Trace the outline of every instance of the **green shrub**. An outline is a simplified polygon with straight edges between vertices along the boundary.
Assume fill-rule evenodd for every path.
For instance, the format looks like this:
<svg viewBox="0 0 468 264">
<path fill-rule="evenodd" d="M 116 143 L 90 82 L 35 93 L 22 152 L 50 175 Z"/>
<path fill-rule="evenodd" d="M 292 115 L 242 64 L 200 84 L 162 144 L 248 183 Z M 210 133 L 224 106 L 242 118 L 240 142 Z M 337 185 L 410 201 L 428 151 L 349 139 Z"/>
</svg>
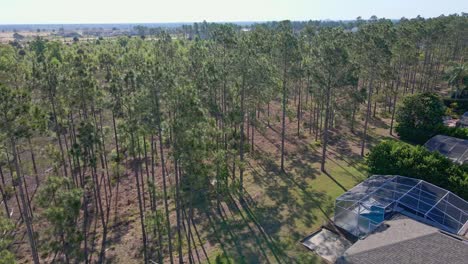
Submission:
<svg viewBox="0 0 468 264">
<path fill-rule="evenodd" d="M 399 109 L 398 107 L 396 118 L 397 124 L 395 128 L 401 139 L 407 141 L 417 144 L 423 144 L 432 137 L 439 134 L 464 139 L 468 139 L 468 128 L 458 128 L 454 127 L 450 128 L 443 125 L 442 118 L 446 113 L 447 108 L 444 105 L 442 101 L 436 94 L 430 93 L 424 93 L 406 97 Z"/>
<path fill-rule="evenodd" d="M 12 231 L 13 231 L 15 227 L 13 223 L 8 218 L 4 216 L 0 212 L 0 264 L 11 264 L 15 263 L 15 257 L 12 252 L 11 253 L 9 249 L 12 245 L 13 239 L 13 235 Z"/>
<path fill-rule="evenodd" d="M 436 129 L 437 134 L 440 134 L 444 135 L 458 138 L 463 139 L 468 139 L 468 128 L 451 127 L 447 127 L 443 125 L 439 125 Z"/>
<path fill-rule="evenodd" d="M 439 153 L 435 152 L 431 152 L 421 146 L 413 146 L 402 142 L 390 140 L 386 140 L 375 146 L 371 151 L 367 157 L 367 163 L 370 173 L 374 174 L 393 175 L 399 175 L 421 179 L 451 191 L 463 198 L 468 200 L 468 166 L 462 166 L 455 164 Z"/>
<path fill-rule="evenodd" d="M 396 114 L 396 118 L 397 124 L 395 128 L 401 139 L 420 144 L 422 144 L 435 134 L 436 129 L 435 128 L 442 124 L 442 118 L 445 113 L 445 107 L 439 97 L 433 93 L 423 93 L 410 96 L 404 99 Z"/>
</svg>

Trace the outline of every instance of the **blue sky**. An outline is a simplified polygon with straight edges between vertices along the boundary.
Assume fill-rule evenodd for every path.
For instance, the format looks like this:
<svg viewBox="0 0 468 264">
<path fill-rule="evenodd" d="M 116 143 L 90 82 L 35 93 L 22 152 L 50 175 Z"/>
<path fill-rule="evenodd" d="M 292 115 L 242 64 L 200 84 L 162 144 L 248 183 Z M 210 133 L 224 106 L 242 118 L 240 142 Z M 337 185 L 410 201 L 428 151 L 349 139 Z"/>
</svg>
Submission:
<svg viewBox="0 0 468 264">
<path fill-rule="evenodd" d="M 418 15 L 425 17 L 433 17 L 442 14 L 448 14 L 468 12 L 468 0 L 340 0 L 184 0 L 0 0 L 0 24 L 47 23 L 133 23 L 156 22 L 190 22 L 206 20 L 211 21 L 265 21 L 289 19 L 294 20 L 325 19 L 353 19 L 359 16 L 367 18 L 373 15 L 389 18 L 414 17 Z"/>
</svg>

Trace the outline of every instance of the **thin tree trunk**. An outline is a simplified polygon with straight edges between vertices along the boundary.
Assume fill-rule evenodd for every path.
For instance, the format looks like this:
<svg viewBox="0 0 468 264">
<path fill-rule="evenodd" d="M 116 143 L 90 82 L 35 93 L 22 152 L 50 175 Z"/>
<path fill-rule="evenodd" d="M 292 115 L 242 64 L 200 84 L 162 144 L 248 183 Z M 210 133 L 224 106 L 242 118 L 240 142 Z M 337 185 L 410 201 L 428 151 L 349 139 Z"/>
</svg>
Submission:
<svg viewBox="0 0 468 264">
<path fill-rule="evenodd" d="M 140 185 L 139 169 L 141 161 L 136 159 L 135 150 L 136 152 L 135 145 L 135 141 L 134 136 L 132 131 L 130 134 L 132 143 L 133 163 L 134 170 L 137 186 L 137 195 L 139 207 L 140 217 L 141 227 L 142 231 L 143 247 L 144 259 L 145 263 L 148 263 L 147 248 L 147 243 L 145 227 L 144 215 L 144 211 L 141 192 Z M 138 144 L 139 146 L 139 141 Z"/>
<path fill-rule="evenodd" d="M 152 199 L 154 208 L 152 208 L 153 214 L 153 218 L 154 216 L 157 220 L 156 221 L 156 228 L 154 228 L 154 233 L 152 235 L 157 236 L 158 242 L 158 259 L 160 263 L 163 263 L 162 248 L 162 236 L 160 226 L 159 219 L 157 219 L 157 197 L 156 181 L 155 168 L 156 164 L 155 159 L 155 155 L 157 155 L 156 150 L 156 142 L 152 133 L 151 135 L 151 173 L 153 184 L 153 189 Z"/>
<path fill-rule="evenodd" d="M 254 150 L 254 143 L 255 127 L 256 119 L 256 115 L 254 114 L 253 122 L 251 126 L 252 133 L 251 138 L 251 151 L 253 154 Z"/>
<path fill-rule="evenodd" d="M 33 213 L 32 207 L 31 206 L 31 202 L 32 200 L 29 194 L 28 186 L 25 178 L 23 174 L 21 177 L 18 177 L 18 180 L 22 179 L 22 182 L 24 186 L 24 192 L 26 196 L 28 207 L 30 214 L 31 219 L 33 219 L 34 218 Z M 17 155 L 19 156 L 17 156 L 19 164 L 21 164 L 22 163 L 20 154 Z"/>
<path fill-rule="evenodd" d="M 372 75 L 370 81 L 369 85 L 368 98 L 366 116 L 364 127 L 364 131 L 362 136 L 361 149 L 361 157 L 363 157 L 366 143 L 367 135 L 368 124 L 370 116 L 371 110 L 371 103 L 373 83 L 373 77 Z"/>
<path fill-rule="evenodd" d="M 8 168 L 10 172 L 10 175 L 12 184 L 14 191 L 16 203 L 18 206 L 18 207 L 20 214 L 21 220 L 24 221 L 24 218 L 22 213 L 22 207 L 20 202 L 20 198 L 18 196 L 18 191 L 16 187 L 14 176 L 13 172 L 14 172 L 13 166 L 9 156 L 8 151 L 5 152 L 8 163 Z"/>
<path fill-rule="evenodd" d="M 93 186 L 99 211 L 101 212 L 100 217 L 102 227 L 103 231 L 102 232 L 101 249 L 100 251 L 98 263 L 104 263 L 105 261 L 105 251 L 106 253 L 105 247 L 107 236 L 107 227 L 105 211 L 104 211 L 102 203 L 101 194 L 100 189 L 101 191 L 101 185 L 99 182 L 96 164 L 94 164 L 92 170 L 92 175 L 94 182 Z M 92 147 L 91 152 L 91 156 L 94 157 L 95 155 L 94 150 Z"/>
<path fill-rule="evenodd" d="M 2 197 L 3 202 L 4 204 L 6 215 L 9 219 L 10 217 L 10 211 L 8 205 L 7 197 L 6 194 L 1 186 L 0 185 L 0 190 Z M 3 186 L 6 186 L 3 171 L 1 165 L 0 167 L 0 174 Z"/>
<path fill-rule="evenodd" d="M 50 95 L 50 99 L 52 107 L 55 125 L 56 135 L 58 140 L 61 153 L 61 159 L 63 163 L 64 174 L 66 178 L 67 177 L 68 177 L 67 171 L 67 167 L 65 158 L 64 151 L 61 138 L 60 131 L 59 132 L 58 118 L 56 113 L 55 100 Z"/>
<path fill-rule="evenodd" d="M 327 147 L 328 141 L 328 127 L 329 123 L 330 109 L 331 93 L 330 80 L 331 76 L 329 76 L 329 79 L 327 84 L 326 93 L 326 100 L 325 119 L 325 123 L 323 129 L 323 136 L 322 149 L 321 170 L 323 172 L 325 172 L 326 154 Z"/>
<path fill-rule="evenodd" d="M 245 78 L 243 74 L 242 79 L 241 97 L 240 101 L 241 107 L 240 112 L 241 110 L 240 133 L 240 139 L 239 154 L 240 158 L 239 175 L 239 192 L 242 193 L 243 183 L 243 176 L 244 168 L 243 170 L 244 154 L 244 128 L 245 114 L 244 109 L 245 89 Z"/>
<path fill-rule="evenodd" d="M 166 220 L 166 226 L 168 234 L 168 242 L 170 261 L 171 264 L 174 263 L 173 259 L 172 238 L 171 231 L 170 227 L 169 210 L 167 199 L 168 198 L 167 191 L 166 173 L 165 166 L 162 135 L 162 131 L 160 123 L 161 123 L 161 118 L 159 117 L 160 113 L 158 115 L 158 122 L 157 120 L 158 126 L 158 136 L 160 152 L 161 166 L 162 175 L 163 181 L 163 187 L 164 201 Z M 159 103 L 157 104 L 158 110 L 159 113 Z M 159 102 L 159 98 L 158 101 Z"/>
<path fill-rule="evenodd" d="M 374 100 L 373 115 L 372 113 L 373 118 L 376 118 L 377 101 L 378 100 Z M 380 81 L 376 87 L 376 96 L 380 95 L 379 94 L 379 90 L 381 89 L 379 89 L 381 85 L 381 83 Z"/>
<path fill-rule="evenodd" d="M 32 138 L 28 137 L 28 143 L 30 151 L 34 174 L 35 175 L 36 185 L 39 186 L 38 170 L 37 168 L 35 156 L 34 151 L 32 145 L 31 139 Z"/>
<path fill-rule="evenodd" d="M 391 120 L 390 129 L 390 135 L 393 135 L 394 122 L 395 114 L 397 106 L 397 99 L 400 83 L 400 75 L 398 75 L 398 77 L 394 93 L 393 100 L 393 107 Z"/>
<path fill-rule="evenodd" d="M 149 170 L 148 159 L 146 143 L 146 135 L 143 135 L 143 148 L 145 164 L 146 176 L 146 182 L 148 182 L 149 176 Z M 145 198 L 145 193 L 143 193 L 143 198 Z M 150 200 L 150 205 L 152 202 L 150 198 Z M 148 189 L 150 188 L 148 187 L 147 187 Z M 144 187 L 143 190 L 144 192 Z"/>
<path fill-rule="evenodd" d="M 269 128 L 270 126 L 270 100 L 267 105 L 267 124 Z"/>
<path fill-rule="evenodd" d="M 284 155 L 285 145 L 285 132 L 286 128 L 285 124 L 286 108 L 286 102 L 287 102 L 286 98 L 287 94 L 286 92 L 287 78 L 286 80 L 287 75 L 286 62 L 286 57 L 284 58 L 283 73 L 282 102 L 282 121 L 281 142 L 281 171 L 285 172 L 284 165 L 284 161 L 285 153 Z"/>
<path fill-rule="evenodd" d="M 109 172 L 107 155 L 107 151 L 105 145 L 105 140 L 104 135 L 102 109 L 99 113 L 99 122 L 101 138 L 102 154 L 104 165 L 105 170 L 107 179 L 107 186 L 109 189 L 109 205 L 107 209 L 109 212 L 110 210 L 110 206 L 112 198 L 112 191 L 111 180 Z"/>
<path fill-rule="evenodd" d="M 27 231 L 28 237 L 30 244 L 32 257 L 35 264 L 39 264 L 39 259 L 37 251 L 36 243 L 34 237 L 34 232 L 31 220 L 28 209 L 29 208 L 28 203 L 29 203 L 26 199 L 24 193 L 22 179 L 22 174 L 20 168 L 16 146 L 16 140 L 13 138 L 11 138 L 12 150 L 15 166 L 15 170 L 20 183 L 18 184 L 19 188 L 20 196 L 23 207 L 22 209 L 23 219 L 25 220 Z"/>
<path fill-rule="evenodd" d="M 180 172 L 177 158 L 175 156 L 174 158 L 175 178 L 176 184 L 175 182 L 176 195 L 175 193 L 176 219 L 176 226 L 178 238 L 178 252 L 179 264 L 183 263 L 182 242 L 181 232 L 180 228 L 181 223 L 180 214 L 180 189 L 179 191 L 180 185 L 179 187 L 180 179 L 179 181 Z"/>
<path fill-rule="evenodd" d="M 300 126 L 302 111 L 301 107 L 302 107 L 301 101 L 302 101 L 301 95 L 302 85 L 302 77 L 298 88 L 298 96 L 297 113 L 297 136 L 299 139 L 300 133 Z"/>
</svg>

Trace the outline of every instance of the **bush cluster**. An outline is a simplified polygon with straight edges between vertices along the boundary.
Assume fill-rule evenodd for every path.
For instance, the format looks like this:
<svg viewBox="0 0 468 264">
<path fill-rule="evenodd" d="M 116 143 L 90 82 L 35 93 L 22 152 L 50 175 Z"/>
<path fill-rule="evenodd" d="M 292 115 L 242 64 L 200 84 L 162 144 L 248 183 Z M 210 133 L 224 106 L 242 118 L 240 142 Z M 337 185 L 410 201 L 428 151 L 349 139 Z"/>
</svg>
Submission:
<svg viewBox="0 0 468 264">
<path fill-rule="evenodd" d="M 423 93 L 407 97 L 404 100 L 397 110 L 396 118 L 397 124 L 395 128 L 396 131 L 402 140 L 408 141 L 417 144 L 423 144 L 432 137 L 439 134 L 464 139 L 468 139 L 468 128 L 450 128 L 443 125 L 442 118 L 446 112 L 446 108 L 441 98 L 437 95 L 433 93 Z"/>
<path fill-rule="evenodd" d="M 453 192 L 468 201 L 468 165 L 458 165 L 452 162 L 438 152 L 431 152 L 421 146 L 413 146 L 403 142 L 391 140 L 386 140 L 372 148 L 367 158 L 367 163 L 371 174 L 392 175 L 398 175 L 421 179 Z"/>
<path fill-rule="evenodd" d="M 458 138 L 463 139 L 468 139 L 468 128 L 451 127 L 447 127 L 443 125 L 438 125 L 435 130 L 436 134 L 440 134 L 444 135 Z"/>
</svg>

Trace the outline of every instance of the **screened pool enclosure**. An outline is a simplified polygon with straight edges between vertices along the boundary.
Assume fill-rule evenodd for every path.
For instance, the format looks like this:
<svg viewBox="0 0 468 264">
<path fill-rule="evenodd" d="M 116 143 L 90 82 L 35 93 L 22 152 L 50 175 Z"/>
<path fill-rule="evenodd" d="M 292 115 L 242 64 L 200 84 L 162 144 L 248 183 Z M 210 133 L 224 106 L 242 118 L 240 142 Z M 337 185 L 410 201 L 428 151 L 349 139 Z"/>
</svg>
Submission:
<svg viewBox="0 0 468 264">
<path fill-rule="evenodd" d="M 463 164 L 468 163 L 468 140 L 461 139 L 442 135 L 437 135 L 428 140 L 424 145 L 428 150 L 432 151 L 436 151 L 447 157 L 449 159 L 458 164 Z"/>
<path fill-rule="evenodd" d="M 394 213 L 400 213 L 450 233 L 464 235 L 468 227 L 468 202 L 462 199 L 456 195 L 446 190 L 424 181 L 403 176 L 385 175 L 375 175 L 351 189 L 336 199 L 334 221 L 336 225 L 344 229 L 357 237 L 362 237 L 373 231 L 376 228 L 386 219 L 390 218 Z"/>
</svg>

